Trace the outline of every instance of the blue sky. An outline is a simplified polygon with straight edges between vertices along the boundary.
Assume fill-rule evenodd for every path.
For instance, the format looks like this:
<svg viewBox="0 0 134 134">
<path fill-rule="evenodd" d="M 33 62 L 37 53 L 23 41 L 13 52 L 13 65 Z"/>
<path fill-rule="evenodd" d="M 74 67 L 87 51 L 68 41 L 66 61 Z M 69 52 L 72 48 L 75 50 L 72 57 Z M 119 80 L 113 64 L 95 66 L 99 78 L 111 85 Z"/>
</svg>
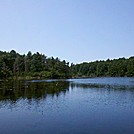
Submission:
<svg viewBox="0 0 134 134">
<path fill-rule="evenodd" d="M 0 50 L 5 51 L 9 51 L 13 49 L 22 54 L 27 53 L 29 50 L 33 53 L 37 51 L 46 55 L 49 57 L 53 56 L 58 57 L 62 60 L 64 59 L 70 62 L 78 63 L 86 61 L 105 60 L 109 58 L 112 59 L 122 57 L 129 57 L 134 55 L 134 0 L 0 0 Z"/>
</svg>

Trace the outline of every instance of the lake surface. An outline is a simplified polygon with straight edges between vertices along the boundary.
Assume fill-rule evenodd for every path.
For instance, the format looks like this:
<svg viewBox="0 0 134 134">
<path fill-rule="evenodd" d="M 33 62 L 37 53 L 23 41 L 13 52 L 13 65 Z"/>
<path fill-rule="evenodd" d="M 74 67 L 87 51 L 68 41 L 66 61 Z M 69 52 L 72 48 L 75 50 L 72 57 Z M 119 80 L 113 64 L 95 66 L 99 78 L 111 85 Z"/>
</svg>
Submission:
<svg viewBox="0 0 134 134">
<path fill-rule="evenodd" d="M 87 79 L 79 79 L 57 80 L 43 80 L 21 81 L 16 81 L 0 82 L 0 134 L 134 134 L 134 78 L 91 78 Z"/>
</svg>

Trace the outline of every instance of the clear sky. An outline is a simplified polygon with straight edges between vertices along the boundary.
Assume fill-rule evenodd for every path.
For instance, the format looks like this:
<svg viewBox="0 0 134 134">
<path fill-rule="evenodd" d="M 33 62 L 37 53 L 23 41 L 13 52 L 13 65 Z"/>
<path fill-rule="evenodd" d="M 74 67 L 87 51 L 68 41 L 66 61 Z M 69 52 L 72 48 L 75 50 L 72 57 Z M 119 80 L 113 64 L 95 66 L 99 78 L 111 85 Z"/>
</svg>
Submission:
<svg viewBox="0 0 134 134">
<path fill-rule="evenodd" d="M 46 55 L 49 57 L 53 56 L 58 57 L 62 60 L 64 59 L 70 62 L 79 63 L 85 61 L 105 60 L 109 58 L 112 59 L 122 57 L 129 57 L 134 55 L 134 0 L 0 0 L 0 50 L 5 51 L 9 51 L 13 49 L 22 54 L 27 53 L 29 50 L 33 53 L 37 51 Z"/>
</svg>

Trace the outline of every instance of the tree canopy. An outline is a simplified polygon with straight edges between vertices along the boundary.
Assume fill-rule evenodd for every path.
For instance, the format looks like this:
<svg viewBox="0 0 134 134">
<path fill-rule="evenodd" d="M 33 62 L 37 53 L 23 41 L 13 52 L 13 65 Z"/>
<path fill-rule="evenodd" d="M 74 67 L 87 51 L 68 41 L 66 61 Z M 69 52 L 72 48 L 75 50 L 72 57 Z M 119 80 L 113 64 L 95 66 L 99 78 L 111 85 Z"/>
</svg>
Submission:
<svg viewBox="0 0 134 134">
<path fill-rule="evenodd" d="M 71 67 L 71 71 L 73 76 L 79 77 L 83 76 L 84 77 L 101 77 L 105 76 L 114 77 L 125 77 L 123 76 L 133 77 L 134 75 L 134 57 L 131 57 L 127 59 L 123 58 L 116 59 L 110 60 L 109 59 L 105 61 L 98 61 L 86 63 L 84 63 L 73 65 L 72 63 Z"/>
<path fill-rule="evenodd" d="M 62 61 L 58 58 L 51 57 L 47 58 L 48 57 L 43 54 L 41 54 L 38 52 L 33 54 L 29 51 L 26 55 L 22 55 L 13 50 L 9 52 L 4 52 L 0 51 L 0 78 L 5 78 L 5 79 L 9 77 L 11 78 L 14 77 L 26 77 L 51 78 L 67 78 L 71 75 L 68 74 L 70 73 L 69 69 L 69 63 L 64 60 Z"/>
<path fill-rule="evenodd" d="M 37 52 L 33 54 L 29 51 L 26 55 L 22 55 L 18 53 L 14 50 L 7 52 L 0 51 L 0 79 L 15 78 L 21 77 L 22 78 L 62 78 L 81 77 L 100 77 L 104 76 L 115 77 L 125 77 L 123 76 L 133 77 L 134 75 L 134 57 L 131 57 L 127 59 L 125 58 L 114 59 L 112 60 L 109 59 L 105 61 L 85 62 L 78 64 L 74 64 L 72 63 L 69 67 L 69 62 L 64 61 L 66 60 L 61 61 L 58 57 L 56 58 L 52 57 L 48 57 L 45 55 L 38 52 Z"/>
</svg>

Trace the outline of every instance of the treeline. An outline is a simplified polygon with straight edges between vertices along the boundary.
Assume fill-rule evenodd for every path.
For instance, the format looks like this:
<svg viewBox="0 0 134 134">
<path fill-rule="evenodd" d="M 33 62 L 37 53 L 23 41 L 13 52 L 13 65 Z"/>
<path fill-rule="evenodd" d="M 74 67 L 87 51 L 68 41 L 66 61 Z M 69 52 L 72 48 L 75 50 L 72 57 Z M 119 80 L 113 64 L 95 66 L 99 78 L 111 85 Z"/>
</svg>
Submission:
<svg viewBox="0 0 134 134">
<path fill-rule="evenodd" d="M 0 79 L 15 78 L 21 77 L 22 78 L 35 78 L 33 77 L 40 78 L 66 78 L 70 77 L 70 73 L 69 62 L 67 62 L 64 60 L 62 61 L 58 58 L 54 58 L 52 57 L 48 58 L 43 54 L 38 53 L 38 52 L 33 54 L 29 51 L 26 55 L 22 55 L 13 50 L 9 52 L 6 52 L 0 51 Z"/>
<path fill-rule="evenodd" d="M 86 62 L 79 64 L 74 65 L 72 62 L 71 66 L 69 66 L 69 62 L 67 62 L 64 60 L 62 61 L 58 58 L 51 57 L 47 57 L 46 55 L 38 53 L 38 52 L 33 54 L 29 51 L 26 55 L 22 55 L 18 53 L 14 50 L 7 52 L 0 51 L 0 79 L 15 78 L 24 78 L 28 79 L 37 78 L 62 78 L 81 77 L 100 77 L 104 76 L 115 77 L 125 77 L 123 76 L 133 77 L 134 75 L 134 57 L 131 57 L 127 59 L 123 58 L 116 59 L 112 60 L 109 59 L 105 61 L 100 61 L 90 62 L 88 63 Z"/>
<path fill-rule="evenodd" d="M 71 67 L 72 76 L 77 77 L 101 77 L 105 76 L 112 77 L 125 77 L 123 76 L 133 77 L 134 75 L 134 57 L 130 57 L 129 59 L 122 58 L 111 60 L 107 59 L 109 60 L 103 61 L 98 61 L 86 63 L 76 64 L 77 65 L 72 64 Z"/>
</svg>

